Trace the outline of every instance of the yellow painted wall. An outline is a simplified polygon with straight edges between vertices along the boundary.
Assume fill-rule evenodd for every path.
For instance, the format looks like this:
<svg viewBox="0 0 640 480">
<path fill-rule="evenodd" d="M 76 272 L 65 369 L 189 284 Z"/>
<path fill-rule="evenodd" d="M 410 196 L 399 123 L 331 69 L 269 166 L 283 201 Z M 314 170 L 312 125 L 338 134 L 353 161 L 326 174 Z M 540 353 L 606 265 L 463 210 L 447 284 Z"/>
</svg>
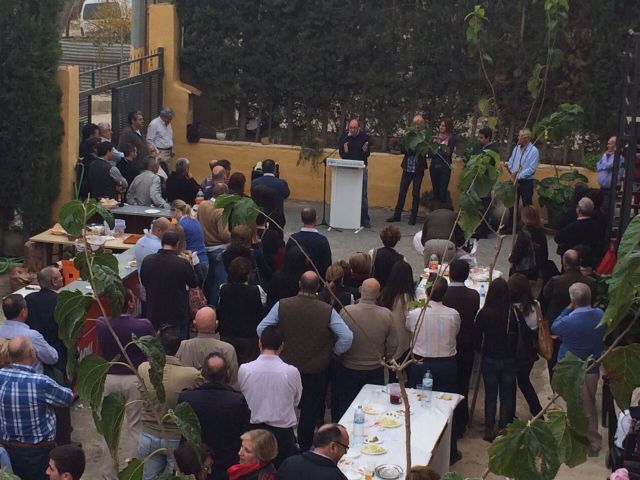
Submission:
<svg viewBox="0 0 640 480">
<path fill-rule="evenodd" d="M 249 181 L 251 169 L 257 162 L 270 157 L 280 163 L 281 176 L 287 180 L 291 189 L 291 199 L 321 201 L 323 190 L 322 168 L 315 172 L 307 165 L 297 165 L 299 147 L 279 145 L 265 145 L 247 142 L 230 142 L 204 139 L 195 145 L 186 141 L 186 125 L 192 122 L 192 111 L 188 96 L 196 90 L 180 81 L 178 59 L 180 31 L 174 5 L 165 3 L 149 5 L 148 50 L 152 51 L 164 47 L 164 60 L 165 70 L 163 88 L 163 103 L 173 108 L 176 114 L 172 123 L 174 134 L 174 147 L 178 157 L 187 157 L 191 162 L 191 173 L 199 180 L 209 174 L 208 162 L 213 159 L 229 159 L 232 163 L 232 170 L 243 172 Z M 401 173 L 401 156 L 383 153 L 373 153 L 369 160 L 369 206 L 395 207 Z M 458 198 L 457 185 L 463 162 L 456 160 L 450 184 L 453 201 L 457 205 Z M 535 177 L 540 178 L 554 175 L 554 168 L 550 165 L 540 165 Z M 431 183 L 427 171 L 421 190 L 431 190 Z M 592 185 L 596 185 L 594 172 L 583 171 L 589 178 Z M 405 205 L 410 205 L 411 196 L 410 191 Z M 559 167 L 561 171 L 567 171 L 569 167 Z M 331 154 L 332 150 L 326 149 L 325 155 Z M 328 183 L 330 187 L 330 172 L 328 172 Z M 330 200 L 330 189 L 326 196 Z"/>
<path fill-rule="evenodd" d="M 58 68 L 56 76 L 58 85 L 62 93 L 60 115 L 63 122 L 64 132 L 60 148 L 61 162 L 61 177 L 60 192 L 52 207 L 52 221 L 57 221 L 59 210 L 63 204 L 74 198 L 75 167 L 78 156 L 79 134 L 79 66 L 62 66 Z"/>
</svg>

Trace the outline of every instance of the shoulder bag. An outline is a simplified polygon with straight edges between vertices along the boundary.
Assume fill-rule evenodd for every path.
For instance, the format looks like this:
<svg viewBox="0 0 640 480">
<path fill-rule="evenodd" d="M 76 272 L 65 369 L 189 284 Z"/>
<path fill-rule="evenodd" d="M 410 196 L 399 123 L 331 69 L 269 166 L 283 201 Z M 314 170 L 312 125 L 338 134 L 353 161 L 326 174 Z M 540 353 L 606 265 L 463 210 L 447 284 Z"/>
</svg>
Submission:
<svg viewBox="0 0 640 480">
<path fill-rule="evenodd" d="M 537 347 L 539 355 L 546 360 L 550 360 L 553 355 L 554 346 L 548 322 L 543 317 L 540 305 L 537 301 L 533 303 L 536 312 L 538 329 Z"/>
</svg>

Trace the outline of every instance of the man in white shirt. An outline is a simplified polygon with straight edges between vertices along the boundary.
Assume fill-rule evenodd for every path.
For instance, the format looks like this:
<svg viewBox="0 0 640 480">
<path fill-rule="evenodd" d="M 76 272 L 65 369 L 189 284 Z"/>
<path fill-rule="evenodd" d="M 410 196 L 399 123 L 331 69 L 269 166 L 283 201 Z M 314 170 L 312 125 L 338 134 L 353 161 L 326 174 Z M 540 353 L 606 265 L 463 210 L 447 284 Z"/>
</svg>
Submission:
<svg viewBox="0 0 640 480">
<path fill-rule="evenodd" d="M 277 468 L 284 459 L 297 453 L 297 447 L 293 429 L 297 422 L 294 408 L 300 403 L 302 391 L 302 385 L 300 373 L 296 368 L 282 361 L 279 356 L 283 347 L 283 336 L 276 326 L 268 326 L 263 331 L 260 337 L 259 344 L 261 355 L 254 361 L 241 365 L 238 374 L 239 385 L 251 411 L 251 423 L 254 428 L 259 428 L 271 431 L 277 439 L 278 445 L 278 455 L 273 462 Z"/>
<path fill-rule="evenodd" d="M 152 222 L 150 230 L 145 230 L 145 235 L 138 241 L 134 247 L 134 252 L 136 260 L 136 265 L 139 276 L 142 264 L 145 257 L 151 254 L 157 253 L 162 247 L 161 242 L 161 238 L 171 225 L 170 221 L 164 217 L 159 217 Z M 141 318 L 146 318 L 146 290 L 140 281 L 139 288 L 140 298 L 142 306 Z"/>
<path fill-rule="evenodd" d="M 171 171 L 171 160 L 174 154 L 173 149 L 173 134 L 171 122 L 175 115 L 174 110 L 170 107 L 163 107 L 159 116 L 154 119 L 149 123 L 147 131 L 147 142 L 155 146 L 158 150 L 160 156 Z"/>
<path fill-rule="evenodd" d="M 412 387 L 422 383 L 422 379 L 426 371 L 430 370 L 433 377 L 433 387 L 434 391 L 457 392 L 457 383 L 456 342 L 461 323 L 460 315 L 457 310 L 444 306 L 442 302 L 448 287 L 447 281 L 440 276 L 434 283 L 431 289 L 429 304 L 426 309 L 417 308 L 410 311 L 407 317 L 407 327 L 412 333 L 418 330 L 413 350 L 414 356 L 422 363 L 412 364 L 409 368 L 407 386 Z M 422 312 L 425 318 L 421 321 Z"/>
</svg>

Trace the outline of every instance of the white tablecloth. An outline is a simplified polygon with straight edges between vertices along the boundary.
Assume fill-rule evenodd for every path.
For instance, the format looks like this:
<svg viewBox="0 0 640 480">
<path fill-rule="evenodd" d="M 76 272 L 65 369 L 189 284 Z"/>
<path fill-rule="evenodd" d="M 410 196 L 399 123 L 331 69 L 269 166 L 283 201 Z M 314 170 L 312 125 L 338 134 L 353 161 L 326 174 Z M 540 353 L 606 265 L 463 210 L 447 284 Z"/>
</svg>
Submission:
<svg viewBox="0 0 640 480">
<path fill-rule="evenodd" d="M 407 389 L 412 413 L 411 418 L 412 465 L 429 465 L 441 475 L 449 471 L 451 427 L 453 411 L 458 403 L 462 400 L 462 396 L 455 394 L 448 394 L 452 400 L 442 400 L 442 392 L 433 392 L 432 404 L 429 408 L 423 407 L 417 397 L 418 390 Z M 343 466 L 345 470 L 358 468 L 367 466 L 368 462 L 375 462 L 376 466 L 383 464 L 393 464 L 400 465 L 406 473 L 405 434 L 404 415 L 399 417 L 402 421 L 402 426 L 394 428 L 382 428 L 375 424 L 381 415 L 365 415 L 365 435 L 374 435 L 382 439 L 381 445 L 387 450 L 385 454 L 375 456 L 360 454 L 360 447 L 354 446 L 353 433 L 353 421 L 354 411 L 357 405 L 380 405 L 388 412 L 397 412 L 403 405 L 391 405 L 385 386 L 366 384 L 339 422 L 349 430 L 351 447 L 347 456 L 351 465 Z"/>
</svg>

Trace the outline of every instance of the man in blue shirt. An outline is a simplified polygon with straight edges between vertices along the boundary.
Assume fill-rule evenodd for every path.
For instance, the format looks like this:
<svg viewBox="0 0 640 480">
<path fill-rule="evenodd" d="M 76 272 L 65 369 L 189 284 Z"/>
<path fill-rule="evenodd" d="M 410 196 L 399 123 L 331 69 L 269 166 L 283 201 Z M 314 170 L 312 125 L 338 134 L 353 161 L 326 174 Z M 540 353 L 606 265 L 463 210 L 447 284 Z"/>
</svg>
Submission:
<svg viewBox="0 0 640 480">
<path fill-rule="evenodd" d="M 71 389 L 63 387 L 47 376 L 37 372 L 34 366 L 37 361 L 36 352 L 29 338 L 25 336 L 17 336 L 8 343 L 8 351 L 11 365 L 0 370 L 0 443 L 8 452 L 14 473 L 23 479 L 36 480 L 45 480 L 50 451 L 55 447 L 56 423 L 53 407 L 69 407 L 74 399 Z"/>
<path fill-rule="evenodd" d="M 584 360 L 591 356 L 598 359 L 603 350 L 603 339 L 605 331 L 605 326 L 599 325 L 603 314 L 601 308 L 591 308 L 591 290 L 586 284 L 579 282 L 569 286 L 570 305 L 554 320 L 551 329 L 553 334 L 562 338 L 558 356 L 559 362 L 569 352 Z M 597 456 L 601 448 L 602 438 L 598 431 L 598 417 L 596 409 L 595 398 L 599 376 L 599 365 L 595 364 L 587 371 L 582 388 L 582 402 L 588 418 L 588 431 L 587 435 L 591 448 L 589 456 Z"/>
<path fill-rule="evenodd" d="M 603 203 L 601 209 L 605 214 L 609 214 L 610 199 L 613 180 L 613 169 L 617 137 L 613 136 L 608 140 L 606 149 L 601 158 L 596 165 L 597 177 L 598 183 L 603 194 Z M 620 154 L 620 160 L 618 173 L 615 183 L 617 189 L 621 185 L 624 173 L 624 157 Z"/>
<path fill-rule="evenodd" d="M 514 148 L 507 162 L 507 167 L 512 181 L 517 181 L 517 198 L 522 200 L 523 206 L 532 205 L 534 189 L 534 177 L 539 161 L 539 151 L 531 142 L 531 132 L 528 128 L 519 131 L 518 144 Z M 512 224 L 513 220 L 513 209 L 509 209 L 511 213 L 509 223 Z"/>
</svg>

